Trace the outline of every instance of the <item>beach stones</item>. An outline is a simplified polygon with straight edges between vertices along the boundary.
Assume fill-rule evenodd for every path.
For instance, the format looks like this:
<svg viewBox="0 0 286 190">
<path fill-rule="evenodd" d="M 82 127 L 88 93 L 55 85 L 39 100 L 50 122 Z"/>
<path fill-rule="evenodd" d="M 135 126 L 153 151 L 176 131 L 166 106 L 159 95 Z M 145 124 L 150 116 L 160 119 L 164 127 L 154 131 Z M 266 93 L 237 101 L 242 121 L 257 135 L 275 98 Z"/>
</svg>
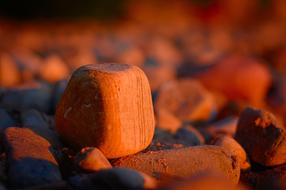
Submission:
<svg viewBox="0 0 286 190">
<path fill-rule="evenodd" d="M 148 81 L 143 71 L 135 66 L 120 64 L 95 64 L 84 66 L 75 71 L 72 76 L 59 104 L 56 113 L 56 129 L 64 141 L 73 146 L 79 148 L 89 146 L 98 147 L 107 158 L 115 158 L 136 153 L 146 148 L 150 143 L 153 137 L 154 131 L 154 116 L 150 89 Z"/>
</svg>

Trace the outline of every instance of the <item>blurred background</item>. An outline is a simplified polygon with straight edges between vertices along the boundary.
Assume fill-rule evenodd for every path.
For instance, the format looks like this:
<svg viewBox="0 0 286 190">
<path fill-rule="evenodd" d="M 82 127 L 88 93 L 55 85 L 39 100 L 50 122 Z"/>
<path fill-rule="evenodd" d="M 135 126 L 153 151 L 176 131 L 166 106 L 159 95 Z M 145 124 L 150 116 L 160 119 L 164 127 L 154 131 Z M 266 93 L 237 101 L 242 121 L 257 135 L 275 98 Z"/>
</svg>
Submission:
<svg viewBox="0 0 286 190">
<path fill-rule="evenodd" d="M 228 115 L 237 115 L 241 107 L 249 105 L 270 109 L 283 119 L 286 114 L 286 43 L 286 1 L 280 0 L 159 0 L 108 0 L 100 1 L 90 0 L 82 1 L 54 0 L 35 1 L 0 0 L 0 105 L 11 110 L 34 108 L 50 114 L 54 114 L 55 106 L 72 72 L 77 68 L 84 64 L 109 62 L 124 63 L 140 66 L 146 73 L 151 85 L 154 102 L 160 93 L 160 89 L 165 83 L 184 79 L 198 81 L 204 90 L 201 94 L 210 93 L 213 98 L 212 103 L 203 103 L 202 113 L 192 116 L 191 120 L 217 120 Z M 15 102 L 10 96 L 8 92 L 19 92 L 24 89 L 42 89 L 43 85 L 49 89 L 47 93 L 53 93 L 53 107 L 43 108 L 39 105 Z M 180 93 L 189 95 L 200 90 L 195 86 L 186 86 L 189 91 Z M 169 107 L 169 112 L 175 112 L 170 117 L 177 117 L 181 120 L 190 119 L 182 116 Z M 156 106 L 157 112 L 168 102 Z M 174 91 L 180 91 L 180 86 L 175 84 Z M 190 110 L 198 104 L 189 103 Z M 176 101 L 179 96 L 175 95 L 170 101 Z M 212 108 L 205 109 L 206 105 Z M 197 97 L 196 102 L 201 99 Z"/>
</svg>

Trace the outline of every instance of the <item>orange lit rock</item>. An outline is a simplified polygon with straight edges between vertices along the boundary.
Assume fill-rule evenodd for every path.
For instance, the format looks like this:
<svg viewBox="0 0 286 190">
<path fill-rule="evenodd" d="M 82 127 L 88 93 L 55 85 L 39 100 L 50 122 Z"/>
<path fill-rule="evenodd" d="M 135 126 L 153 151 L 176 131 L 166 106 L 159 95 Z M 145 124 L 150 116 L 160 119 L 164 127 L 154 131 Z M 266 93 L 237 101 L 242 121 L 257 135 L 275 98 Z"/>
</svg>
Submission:
<svg viewBox="0 0 286 190">
<path fill-rule="evenodd" d="M 196 76 L 204 85 L 212 90 L 224 93 L 229 99 L 234 100 L 240 100 L 248 102 L 253 105 L 261 105 L 271 84 L 271 77 L 270 73 L 267 68 L 263 65 L 258 60 L 247 57 L 237 56 L 228 56 L 207 70 L 196 75 Z"/>
<path fill-rule="evenodd" d="M 204 171 L 210 171 L 215 172 L 224 176 L 234 183 L 237 183 L 239 178 L 240 172 L 240 168 L 237 160 L 231 158 L 228 154 L 223 148 L 216 146 L 209 146 L 197 146 L 186 148 L 166 150 L 155 151 L 151 151 L 134 155 L 123 157 L 113 162 L 113 166 L 118 167 L 126 167 L 138 170 L 147 174 L 160 178 L 160 176 L 169 176 L 181 178 L 187 178 Z"/>
<path fill-rule="evenodd" d="M 163 109 L 161 109 L 157 111 L 156 116 L 156 126 L 161 128 L 164 129 L 168 130 L 172 132 L 174 132 L 181 126 L 182 122 L 174 115 L 167 110 Z"/>
<path fill-rule="evenodd" d="M 155 108 L 159 113 L 161 109 L 167 110 L 173 114 L 181 120 L 188 120 L 192 121 L 201 120 L 206 120 L 210 119 L 216 109 L 216 107 L 212 96 L 198 81 L 194 80 L 181 80 L 177 81 L 171 81 L 164 83 L 159 90 L 157 99 L 155 103 Z"/>
<path fill-rule="evenodd" d="M 86 147 L 85 149 L 84 147 L 76 157 L 75 160 L 77 165 L 82 169 L 86 171 L 92 172 L 97 171 L 101 169 L 112 168 L 111 164 L 109 162 L 99 149 L 91 147 Z"/>
<path fill-rule="evenodd" d="M 47 58 L 41 67 L 39 73 L 40 71 L 40 76 L 45 80 L 49 82 L 56 82 L 60 80 L 66 79 L 69 75 L 69 70 L 67 66 L 59 57 L 55 56 L 51 56 Z"/>
<path fill-rule="evenodd" d="M 3 55 L 0 55 L 0 86 L 6 87 L 10 87 L 19 84 L 20 80 L 20 73 L 17 67 L 17 66 L 9 55 L 5 54 L 1 54 Z"/>
<path fill-rule="evenodd" d="M 124 64 L 96 64 L 84 66 L 75 71 L 67 87 L 57 108 L 56 115 L 56 127 L 58 132 L 63 139 L 71 145 L 78 147 L 94 146 L 100 149 L 107 158 L 115 158 L 136 153 L 146 148 L 150 143 L 153 137 L 154 131 L 154 116 L 150 89 L 148 81 L 144 73 L 138 67 Z"/>
<path fill-rule="evenodd" d="M 281 164 L 286 163 L 286 159 L 285 155 L 286 151 L 286 132 L 284 127 L 276 120 L 275 116 L 270 113 L 263 110 L 248 107 L 241 113 L 238 124 L 236 133 L 235 138 L 245 149 L 249 156 L 251 160 L 266 166 L 272 166 Z"/>
</svg>

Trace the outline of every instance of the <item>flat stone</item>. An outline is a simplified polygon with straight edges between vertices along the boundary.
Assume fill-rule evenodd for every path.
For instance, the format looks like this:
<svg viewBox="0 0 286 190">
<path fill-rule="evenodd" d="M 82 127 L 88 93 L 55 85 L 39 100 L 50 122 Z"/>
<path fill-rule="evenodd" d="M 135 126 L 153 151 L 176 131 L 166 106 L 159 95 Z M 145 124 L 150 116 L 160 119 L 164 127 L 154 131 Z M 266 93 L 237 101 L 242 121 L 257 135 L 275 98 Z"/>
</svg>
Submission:
<svg viewBox="0 0 286 190">
<path fill-rule="evenodd" d="M 6 129 L 4 137 L 5 148 L 6 150 L 8 162 L 8 171 L 9 183 L 11 187 L 16 188 L 24 188 L 34 186 L 42 185 L 61 181 L 61 174 L 58 167 L 58 164 L 50 150 L 51 146 L 49 142 L 36 134 L 32 130 L 25 128 L 21 128 L 11 127 Z"/>
</svg>

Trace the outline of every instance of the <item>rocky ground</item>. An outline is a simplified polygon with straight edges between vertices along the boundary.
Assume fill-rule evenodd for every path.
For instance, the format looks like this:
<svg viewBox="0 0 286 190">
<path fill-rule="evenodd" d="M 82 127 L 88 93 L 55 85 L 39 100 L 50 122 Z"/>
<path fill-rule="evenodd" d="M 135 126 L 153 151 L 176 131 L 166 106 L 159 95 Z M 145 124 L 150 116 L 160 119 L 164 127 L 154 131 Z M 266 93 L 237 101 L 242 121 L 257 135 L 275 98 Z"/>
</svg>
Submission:
<svg viewBox="0 0 286 190">
<path fill-rule="evenodd" d="M 228 21 L 214 26 L 210 22 L 205 26 L 193 18 L 186 21 L 186 13 L 178 11 L 178 7 L 174 7 L 171 13 L 178 16 L 171 19 L 165 15 L 169 20 L 168 25 L 155 19 L 150 22 L 151 13 L 145 15 L 144 19 L 136 19 L 106 24 L 87 21 L 77 22 L 65 22 L 61 21 L 41 23 L 37 21 L 24 23 L 1 21 L 0 38 L 0 132 L 2 137 L 0 145 L 0 180 L 2 189 L 211 189 L 285 189 L 286 139 L 285 119 L 286 109 L 286 74 L 285 21 L 279 17 L 261 21 L 243 28 L 230 27 Z M 86 64 L 102 64 L 111 62 L 133 65 L 143 70 L 149 80 L 156 123 L 154 137 L 147 147 L 139 151 L 115 158 L 111 157 L 99 146 L 86 146 L 74 147 L 72 143 L 65 141 L 65 136 L 55 120 L 55 114 L 59 108 L 59 103 L 71 77 L 75 70 Z M 80 120 L 90 121 L 93 112 L 78 112 L 73 113 Z M 94 138 L 92 134 L 84 131 L 86 139 L 77 139 L 76 145 Z M 72 90 L 79 97 L 87 97 L 88 93 L 77 94 L 77 90 Z M 127 93 L 126 97 L 134 98 L 134 93 Z M 78 130 L 89 129 L 88 123 L 83 127 Z M 112 149 L 120 147 L 117 143 Z M 72 135 L 76 137 L 81 131 Z M 78 106 L 74 110 L 81 110 Z"/>
</svg>

